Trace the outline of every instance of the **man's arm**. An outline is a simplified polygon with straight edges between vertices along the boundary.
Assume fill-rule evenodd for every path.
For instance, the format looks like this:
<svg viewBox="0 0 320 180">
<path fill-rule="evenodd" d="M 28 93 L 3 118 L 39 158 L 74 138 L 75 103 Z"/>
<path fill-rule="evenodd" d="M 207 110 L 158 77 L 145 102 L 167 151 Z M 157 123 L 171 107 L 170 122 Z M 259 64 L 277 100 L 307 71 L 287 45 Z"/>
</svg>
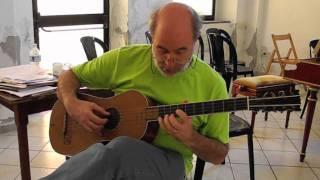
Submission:
<svg viewBox="0 0 320 180">
<path fill-rule="evenodd" d="M 104 125 L 107 121 L 107 118 L 102 118 L 96 115 L 96 112 L 104 116 L 110 115 L 103 108 L 92 102 L 84 101 L 77 98 L 77 92 L 80 86 L 80 83 L 76 75 L 71 71 L 73 70 L 68 70 L 61 75 L 58 80 L 58 96 L 59 100 L 63 103 L 66 110 L 72 119 L 76 120 L 86 129 L 90 132 L 95 132 L 99 134 Z"/>
<path fill-rule="evenodd" d="M 71 103 L 72 105 L 72 101 L 76 101 L 78 99 L 76 95 L 77 90 L 80 88 L 80 83 L 78 79 L 75 75 L 71 70 L 69 70 L 61 74 L 58 80 L 58 97 L 59 99 L 65 106 L 69 104 L 67 103 Z"/>
<path fill-rule="evenodd" d="M 208 138 L 200 134 L 192 128 L 192 118 L 186 115 L 186 113 L 181 110 L 177 110 L 176 113 L 180 119 L 176 121 L 176 117 L 173 114 L 169 115 L 165 115 L 163 119 L 159 117 L 161 127 L 162 127 L 171 135 L 175 137 L 187 146 L 198 156 L 202 159 L 206 161 L 210 162 L 214 164 L 220 164 L 224 161 L 229 149 L 228 144 L 223 144 L 217 140 Z"/>
<path fill-rule="evenodd" d="M 220 164 L 224 161 L 229 149 L 229 145 L 227 144 L 223 144 L 219 141 L 215 139 L 208 138 L 200 134 L 196 131 L 193 130 L 193 133 L 192 138 L 185 142 L 183 143 L 185 144 L 198 156 L 202 159 L 206 161 L 210 162 L 214 164 Z"/>
</svg>

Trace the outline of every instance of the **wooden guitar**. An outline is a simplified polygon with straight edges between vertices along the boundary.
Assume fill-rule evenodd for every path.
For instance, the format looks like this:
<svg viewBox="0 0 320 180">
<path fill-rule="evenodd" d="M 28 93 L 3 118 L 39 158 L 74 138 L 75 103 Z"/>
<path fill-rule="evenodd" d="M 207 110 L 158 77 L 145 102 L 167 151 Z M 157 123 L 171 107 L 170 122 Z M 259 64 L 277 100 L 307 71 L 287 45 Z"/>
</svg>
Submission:
<svg viewBox="0 0 320 180">
<path fill-rule="evenodd" d="M 156 134 L 159 126 L 157 120 L 158 116 L 162 117 L 166 114 L 170 114 L 174 113 L 176 109 L 181 109 L 186 112 L 189 116 L 195 116 L 221 112 L 228 112 L 242 110 L 255 110 L 272 111 L 279 110 L 281 111 L 290 109 L 293 111 L 300 110 L 300 95 L 295 95 L 275 97 L 255 98 L 244 97 L 221 100 L 183 104 L 150 106 L 150 101 L 143 95 L 136 91 L 127 91 L 127 92 L 108 98 L 101 98 L 86 94 L 79 94 L 79 98 L 83 100 L 94 102 L 107 110 L 111 114 L 108 118 L 108 122 L 102 131 L 102 136 L 86 131 L 77 121 L 69 117 L 62 103 L 58 100 L 54 105 L 50 121 L 50 132 L 49 130 L 51 144 L 54 150 L 60 154 L 69 155 L 73 155 L 85 149 L 95 143 L 102 141 L 109 141 L 118 136 L 127 136 L 144 140 L 151 142 Z"/>
</svg>

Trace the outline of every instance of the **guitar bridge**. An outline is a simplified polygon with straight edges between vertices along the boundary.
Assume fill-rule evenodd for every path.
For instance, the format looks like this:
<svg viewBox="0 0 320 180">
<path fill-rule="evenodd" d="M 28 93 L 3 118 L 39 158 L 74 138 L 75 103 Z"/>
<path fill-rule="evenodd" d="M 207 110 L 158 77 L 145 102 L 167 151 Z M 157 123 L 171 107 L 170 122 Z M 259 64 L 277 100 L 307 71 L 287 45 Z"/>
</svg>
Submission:
<svg viewBox="0 0 320 180">
<path fill-rule="evenodd" d="M 71 144 L 72 133 L 71 132 L 71 127 L 72 127 L 70 123 L 71 123 L 68 115 L 66 113 L 64 116 L 64 125 L 63 132 L 64 140 L 64 144 Z"/>
</svg>

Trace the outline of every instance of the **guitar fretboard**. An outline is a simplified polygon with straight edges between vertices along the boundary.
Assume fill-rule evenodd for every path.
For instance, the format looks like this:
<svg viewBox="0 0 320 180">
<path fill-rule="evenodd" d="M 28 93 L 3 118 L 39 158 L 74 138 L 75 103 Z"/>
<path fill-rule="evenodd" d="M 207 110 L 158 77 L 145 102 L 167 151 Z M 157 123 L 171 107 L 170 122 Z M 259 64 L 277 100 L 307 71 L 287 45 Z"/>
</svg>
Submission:
<svg viewBox="0 0 320 180">
<path fill-rule="evenodd" d="M 156 118 L 160 116 L 162 117 L 166 114 L 175 114 L 176 109 L 180 109 L 187 113 L 189 116 L 193 116 L 209 114 L 221 112 L 230 112 L 242 110 L 254 110 L 256 111 L 261 110 L 270 111 L 279 110 L 281 111 L 285 109 L 300 110 L 300 99 L 299 95 L 292 95 L 290 96 L 267 97 L 259 98 L 255 98 L 243 97 L 223 100 L 219 100 L 203 102 L 191 103 L 184 104 L 168 105 L 152 106 L 147 108 L 147 113 L 146 115 L 147 119 L 152 119 Z"/>
<path fill-rule="evenodd" d="M 208 114 L 220 112 L 228 112 L 248 109 L 248 101 L 247 97 L 242 97 L 244 98 L 239 98 L 223 100 L 210 101 L 206 102 L 192 103 L 185 104 L 171 105 L 167 105 L 157 106 L 159 112 L 159 116 L 163 116 L 166 114 L 174 114 L 176 110 L 176 109 L 180 109 L 187 113 L 190 116 L 194 116 Z"/>
</svg>

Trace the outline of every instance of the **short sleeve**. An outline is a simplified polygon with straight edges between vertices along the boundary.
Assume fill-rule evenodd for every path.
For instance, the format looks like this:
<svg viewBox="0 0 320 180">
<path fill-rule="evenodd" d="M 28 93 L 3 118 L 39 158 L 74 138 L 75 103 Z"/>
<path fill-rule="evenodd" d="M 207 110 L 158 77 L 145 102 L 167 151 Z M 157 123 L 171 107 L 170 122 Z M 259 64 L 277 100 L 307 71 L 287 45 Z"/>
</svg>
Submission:
<svg viewBox="0 0 320 180">
<path fill-rule="evenodd" d="M 90 87 L 95 88 L 112 88 L 112 79 L 114 78 L 114 74 L 116 69 L 117 63 L 116 63 L 119 56 L 119 49 L 109 51 L 105 53 L 101 56 L 92 60 L 72 68 L 72 70 L 78 78 L 81 84 L 81 85 Z"/>
<path fill-rule="evenodd" d="M 222 112 L 218 113 L 214 113 L 210 115 L 207 116 L 206 120 L 200 129 L 200 133 L 207 137 L 216 139 L 220 141 L 221 143 L 226 144 L 229 142 L 229 112 Z M 227 92 L 225 83 L 223 79 L 220 75 L 216 75 L 215 81 L 215 84 L 211 90 L 211 98 L 215 100 L 224 99 L 228 99 L 229 97 Z"/>
</svg>

